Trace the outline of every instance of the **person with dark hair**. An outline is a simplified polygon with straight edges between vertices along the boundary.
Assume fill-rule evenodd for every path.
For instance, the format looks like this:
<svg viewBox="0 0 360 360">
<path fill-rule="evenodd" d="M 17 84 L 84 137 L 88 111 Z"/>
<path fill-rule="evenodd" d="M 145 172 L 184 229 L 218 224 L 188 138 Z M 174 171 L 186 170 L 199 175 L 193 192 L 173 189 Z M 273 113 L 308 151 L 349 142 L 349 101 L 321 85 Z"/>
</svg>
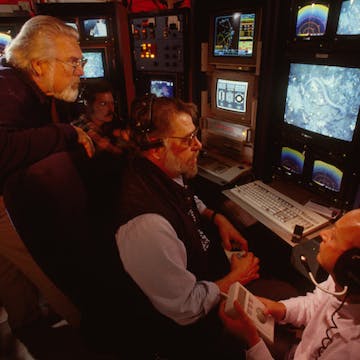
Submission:
<svg viewBox="0 0 360 360">
<path fill-rule="evenodd" d="M 335 223 L 333 227 L 321 231 L 320 235 L 322 239 L 317 257 L 318 262 L 329 274 L 328 280 L 318 285 L 313 292 L 306 295 L 276 302 L 265 298 L 260 298 L 266 307 L 265 313 L 271 315 L 280 323 L 290 323 L 297 327 L 305 326 L 300 343 L 293 348 L 291 352 L 294 360 L 301 359 L 322 359 L 326 360 L 349 359 L 358 359 L 360 351 L 360 208 L 347 213 Z M 220 309 L 219 314 L 227 329 L 233 334 L 248 344 L 247 359 L 258 360 L 273 359 L 265 344 L 258 334 L 254 324 L 242 308 L 239 302 L 235 300 L 234 305 L 238 313 L 237 318 L 232 318 L 225 313 L 223 303 Z"/>
<path fill-rule="evenodd" d="M 192 193 L 187 181 L 197 174 L 197 158 L 202 145 L 197 136 L 198 129 L 196 125 L 197 110 L 195 105 L 176 98 L 170 98 L 149 96 L 134 101 L 132 106 L 130 138 L 138 152 L 129 158 L 129 163 L 123 171 L 119 208 L 120 225 L 116 234 L 117 245 L 124 270 L 123 293 L 124 308 L 130 313 L 121 318 L 126 324 L 126 332 L 130 335 L 129 344 L 133 344 L 130 337 L 141 338 L 141 345 L 132 351 L 142 352 L 137 358 L 147 358 L 152 355 L 172 359 L 227 359 L 228 355 L 219 344 L 224 340 L 221 326 L 216 311 L 222 292 L 227 292 L 232 282 L 239 281 L 244 284 L 258 278 L 259 260 L 248 249 L 247 242 L 223 215 L 206 207 L 202 201 Z M 223 247 L 230 250 L 232 241 L 247 252 L 243 258 L 232 256 L 230 264 Z"/>
<path fill-rule="evenodd" d="M 81 128 L 90 136 L 94 143 L 96 148 L 96 153 L 107 152 L 117 155 L 122 154 L 124 145 L 124 140 L 120 126 L 115 118 L 115 108 L 114 103 L 113 90 L 109 82 L 102 80 L 87 85 L 84 92 L 83 96 L 86 108 L 85 109 L 85 113 L 80 115 L 79 119 L 72 122 L 72 124 Z"/>
</svg>

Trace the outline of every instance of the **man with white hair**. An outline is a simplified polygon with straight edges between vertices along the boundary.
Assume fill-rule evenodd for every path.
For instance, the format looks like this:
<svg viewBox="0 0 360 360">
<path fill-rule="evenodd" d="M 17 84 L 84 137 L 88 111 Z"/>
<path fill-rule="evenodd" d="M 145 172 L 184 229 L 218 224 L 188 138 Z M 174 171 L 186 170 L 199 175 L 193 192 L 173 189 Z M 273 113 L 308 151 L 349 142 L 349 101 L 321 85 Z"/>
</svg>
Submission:
<svg viewBox="0 0 360 360">
<path fill-rule="evenodd" d="M 60 20 L 51 16 L 39 15 L 30 19 L 24 24 L 19 33 L 5 49 L 0 70 L 0 106 L 2 110 L 0 121 L 0 129 L 8 131 L 14 131 L 30 129 L 41 129 L 43 136 L 42 148 L 49 148 L 48 154 L 44 154 L 43 159 L 28 167 L 22 167 L 0 181 L 5 184 L 0 190 L 4 195 L 7 211 L 4 208 L 3 198 L 0 196 L 0 208 L 2 233 L 8 234 L 1 237 L 0 254 L 17 266 L 40 290 L 47 299 L 58 299 L 55 291 L 46 292 L 49 286 L 44 282 L 44 277 L 39 275 L 38 270 L 34 271 L 33 260 L 28 253 L 24 254 L 25 248 L 7 216 L 8 212 L 17 231 L 32 255 L 45 273 L 70 296 L 74 294 L 81 276 L 79 267 L 75 260 L 81 253 L 82 244 L 87 241 L 87 221 L 85 210 L 86 194 L 72 154 L 65 152 L 53 153 L 51 144 L 54 140 L 52 124 L 68 123 L 72 120 L 70 110 L 78 95 L 80 81 L 86 61 L 83 57 L 78 41 L 79 36 L 77 31 Z M 78 134 L 82 135 L 84 147 L 88 154 L 93 154 L 92 141 L 78 128 Z M 39 151 L 39 142 L 29 142 L 26 157 Z M 66 150 L 74 150 L 82 158 L 84 148 L 73 143 Z M 74 313 L 74 309 L 64 306 L 62 315 Z M 67 131 L 77 132 L 70 125 L 66 125 Z M 55 306 L 61 313 L 61 306 Z M 19 247 L 22 253 L 19 258 Z M 10 162 L 15 160 L 9 157 Z"/>
</svg>

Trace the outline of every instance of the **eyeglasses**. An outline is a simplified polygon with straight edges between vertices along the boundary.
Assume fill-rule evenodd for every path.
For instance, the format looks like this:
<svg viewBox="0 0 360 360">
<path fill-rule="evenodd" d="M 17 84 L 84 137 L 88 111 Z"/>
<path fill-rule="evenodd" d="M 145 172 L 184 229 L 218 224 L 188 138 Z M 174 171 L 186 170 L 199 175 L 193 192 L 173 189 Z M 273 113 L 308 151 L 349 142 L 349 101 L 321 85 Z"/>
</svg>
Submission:
<svg viewBox="0 0 360 360">
<path fill-rule="evenodd" d="M 73 71 L 75 72 L 77 68 L 81 67 L 82 70 L 85 66 L 88 60 L 89 59 L 84 58 L 71 60 L 72 61 L 65 61 L 58 58 L 55 58 L 55 60 L 67 65 L 69 65 L 73 67 Z"/>
<path fill-rule="evenodd" d="M 190 135 L 183 137 L 168 136 L 167 138 L 174 139 L 178 139 L 180 140 L 189 147 L 193 145 L 195 141 L 196 138 L 197 140 L 197 135 L 199 131 L 199 130 L 198 126 Z"/>
</svg>

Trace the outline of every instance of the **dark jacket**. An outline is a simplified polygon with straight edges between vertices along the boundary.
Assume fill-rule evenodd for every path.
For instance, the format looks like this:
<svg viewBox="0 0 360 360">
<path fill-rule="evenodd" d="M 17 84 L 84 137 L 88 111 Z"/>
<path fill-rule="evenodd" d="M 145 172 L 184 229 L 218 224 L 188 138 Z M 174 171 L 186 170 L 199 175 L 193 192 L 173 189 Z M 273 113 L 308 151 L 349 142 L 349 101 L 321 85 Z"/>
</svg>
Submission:
<svg viewBox="0 0 360 360">
<path fill-rule="evenodd" d="M 35 129 L 30 129 L 19 131 L 9 131 L 0 127 L 0 195 L 2 192 L 2 185 L 8 175 L 21 168 L 26 167 L 48 156 L 53 153 L 70 149 L 77 144 L 77 134 L 73 127 L 67 124 L 54 124 Z"/>
<path fill-rule="evenodd" d="M 173 181 L 156 166 L 146 159 L 138 158 L 129 163 L 128 167 L 124 169 L 120 199 L 120 218 L 122 224 L 139 215 L 146 213 L 155 213 L 159 214 L 168 220 L 175 230 L 179 238 L 185 244 L 187 255 L 187 267 L 196 277 L 198 281 L 203 280 L 213 281 L 222 277 L 229 271 L 229 263 L 225 255 L 220 242 L 215 233 L 207 230 L 202 222 L 194 201 L 194 197 L 188 186 L 184 188 Z M 142 343 L 141 350 L 145 350 L 147 345 L 149 351 L 173 359 L 198 358 L 195 354 L 209 358 L 217 353 L 215 348 L 221 337 L 221 326 L 215 309 L 202 319 L 191 325 L 181 326 L 159 313 L 151 304 L 148 299 L 129 276 L 125 274 L 123 297 L 129 298 L 129 304 L 124 303 L 124 308 L 132 307 L 128 330 L 134 323 L 137 327 L 132 330 L 142 339 L 146 338 L 146 342 Z M 147 355 L 141 354 L 144 359 Z"/>
</svg>

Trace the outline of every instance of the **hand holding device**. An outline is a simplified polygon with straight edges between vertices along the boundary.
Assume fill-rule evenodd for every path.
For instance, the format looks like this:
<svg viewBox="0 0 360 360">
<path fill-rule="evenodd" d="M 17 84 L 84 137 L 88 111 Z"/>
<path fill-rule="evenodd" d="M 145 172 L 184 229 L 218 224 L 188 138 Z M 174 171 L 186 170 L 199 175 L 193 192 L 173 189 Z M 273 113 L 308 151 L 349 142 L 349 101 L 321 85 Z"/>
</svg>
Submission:
<svg viewBox="0 0 360 360">
<path fill-rule="evenodd" d="M 267 342 L 274 343 L 274 317 L 264 314 L 265 305 L 244 287 L 238 282 L 234 282 L 231 286 L 228 293 L 228 297 L 225 304 L 225 313 L 231 317 L 236 318 L 237 314 L 237 311 L 234 306 L 234 301 L 238 300 L 249 317 L 251 318 L 260 334 Z"/>
</svg>

